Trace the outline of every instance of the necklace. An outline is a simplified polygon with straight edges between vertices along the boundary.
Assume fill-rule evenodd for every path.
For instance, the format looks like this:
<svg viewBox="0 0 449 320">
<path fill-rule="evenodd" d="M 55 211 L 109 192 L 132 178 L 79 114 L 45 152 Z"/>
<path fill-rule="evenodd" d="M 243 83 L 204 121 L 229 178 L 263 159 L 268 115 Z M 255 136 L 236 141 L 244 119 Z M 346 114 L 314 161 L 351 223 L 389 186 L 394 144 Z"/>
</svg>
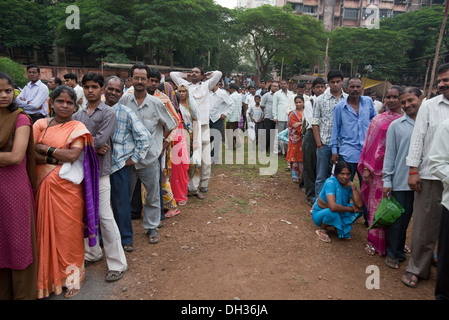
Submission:
<svg viewBox="0 0 449 320">
<path fill-rule="evenodd" d="M 46 128 L 42 137 L 42 139 L 44 138 L 48 128 L 49 128 L 52 122 L 54 121 L 59 124 L 60 122 L 61 124 L 60 128 L 66 123 L 72 120 L 71 118 L 65 121 L 61 122 L 57 121 L 54 117 L 48 122 L 48 124 Z"/>
</svg>

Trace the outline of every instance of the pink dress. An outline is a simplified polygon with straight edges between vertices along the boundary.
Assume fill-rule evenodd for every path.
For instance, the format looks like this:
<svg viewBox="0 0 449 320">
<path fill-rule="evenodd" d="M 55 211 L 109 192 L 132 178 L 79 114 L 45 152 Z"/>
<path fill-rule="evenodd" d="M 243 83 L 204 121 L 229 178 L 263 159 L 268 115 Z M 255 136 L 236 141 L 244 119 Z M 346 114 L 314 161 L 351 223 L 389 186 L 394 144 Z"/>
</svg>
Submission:
<svg viewBox="0 0 449 320">
<path fill-rule="evenodd" d="M 172 167 L 171 172 L 171 186 L 175 201 L 178 203 L 187 200 L 188 182 L 189 157 L 182 119 L 178 112 L 179 123 L 176 135 L 174 139 L 174 145 L 172 151 L 171 163 Z"/>
<path fill-rule="evenodd" d="M 0 167 L 0 268 L 7 268 L 15 270 L 22 270 L 29 266 L 33 261 L 31 230 L 36 226 L 32 226 L 31 215 L 34 214 L 34 197 L 30 181 L 27 173 L 25 156 L 23 160 L 19 165 Z M 15 130 L 22 126 L 32 126 L 29 118 L 23 114 L 19 114 L 16 124 Z"/>
</svg>

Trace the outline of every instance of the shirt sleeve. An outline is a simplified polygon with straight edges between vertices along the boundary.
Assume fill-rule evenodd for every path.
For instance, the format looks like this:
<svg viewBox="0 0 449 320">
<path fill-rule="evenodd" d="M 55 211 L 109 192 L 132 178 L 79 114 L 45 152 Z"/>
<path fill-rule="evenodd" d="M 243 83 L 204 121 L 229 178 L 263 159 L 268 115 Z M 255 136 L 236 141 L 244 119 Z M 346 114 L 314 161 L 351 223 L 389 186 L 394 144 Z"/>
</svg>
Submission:
<svg viewBox="0 0 449 320">
<path fill-rule="evenodd" d="M 312 125 L 320 126 L 321 110 L 321 104 L 320 100 L 316 100 L 316 103 L 315 103 L 313 108 L 312 119 L 311 121 Z"/>
<path fill-rule="evenodd" d="M 209 90 L 211 91 L 218 83 L 222 77 L 222 72 L 220 71 L 212 71 L 212 76 L 208 81 Z"/>
<path fill-rule="evenodd" d="M 338 146 L 338 142 L 340 134 L 341 124 L 341 109 L 337 105 L 334 110 L 334 116 L 333 120 L 332 133 L 331 137 L 330 146 L 332 150 L 332 154 L 337 154 L 338 152 L 337 148 Z"/>
<path fill-rule="evenodd" d="M 181 72 L 172 71 L 171 73 L 170 71 L 170 76 L 175 84 L 178 86 L 179 86 L 182 84 L 186 85 L 188 86 L 189 84 L 190 83 L 181 76 L 185 73 Z"/>
<path fill-rule="evenodd" d="M 429 156 L 429 165 L 430 171 L 444 183 L 449 185 L 449 139 L 447 139 L 449 132 L 449 124 L 446 120 L 440 124 L 436 130 L 435 134 L 430 151 Z"/>
<path fill-rule="evenodd" d="M 409 152 L 406 161 L 406 165 L 410 167 L 418 167 L 422 161 L 423 147 L 426 131 L 428 123 L 428 105 L 425 101 L 421 106 L 418 112 L 415 123 L 410 142 Z"/>
<path fill-rule="evenodd" d="M 115 132 L 117 125 L 116 115 L 112 108 L 110 109 L 104 109 L 109 111 L 103 112 L 103 120 L 96 133 L 93 137 L 94 146 L 96 149 L 108 143 L 110 138 L 112 137 Z"/>
<path fill-rule="evenodd" d="M 135 141 L 136 141 L 136 145 L 134 150 L 134 154 L 131 156 L 131 160 L 136 163 L 137 163 L 145 158 L 148 152 L 150 144 L 151 135 L 138 117 L 134 112 L 130 110 L 128 114 L 128 125 L 131 129 L 132 134 Z"/>
<path fill-rule="evenodd" d="M 272 109 L 273 119 L 276 120 L 277 120 L 278 116 L 277 117 L 278 109 L 278 95 L 274 94 L 273 97 L 273 102 Z"/>
<path fill-rule="evenodd" d="M 395 160 L 397 153 L 397 147 L 395 142 L 396 132 L 394 125 L 390 125 L 387 130 L 386 139 L 385 152 L 383 168 L 382 172 L 383 186 L 385 188 L 392 188 L 392 179 L 394 175 L 395 164 Z"/>
</svg>

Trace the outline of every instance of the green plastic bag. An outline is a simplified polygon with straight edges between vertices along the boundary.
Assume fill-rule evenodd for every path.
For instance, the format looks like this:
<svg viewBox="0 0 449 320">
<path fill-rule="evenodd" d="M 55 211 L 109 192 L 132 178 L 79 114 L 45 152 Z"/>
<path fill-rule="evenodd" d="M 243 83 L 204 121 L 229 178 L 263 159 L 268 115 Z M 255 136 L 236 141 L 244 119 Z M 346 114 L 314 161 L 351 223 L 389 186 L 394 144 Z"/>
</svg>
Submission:
<svg viewBox="0 0 449 320">
<path fill-rule="evenodd" d="M 405 210 L 393 196 L 389 198 L 382 198 L 382 199 L 376 212 L 373 222 L 367 230 L 374 228 L 384 228 L 388 227 L 396 221 L 401 215 Z"/>
</svg>

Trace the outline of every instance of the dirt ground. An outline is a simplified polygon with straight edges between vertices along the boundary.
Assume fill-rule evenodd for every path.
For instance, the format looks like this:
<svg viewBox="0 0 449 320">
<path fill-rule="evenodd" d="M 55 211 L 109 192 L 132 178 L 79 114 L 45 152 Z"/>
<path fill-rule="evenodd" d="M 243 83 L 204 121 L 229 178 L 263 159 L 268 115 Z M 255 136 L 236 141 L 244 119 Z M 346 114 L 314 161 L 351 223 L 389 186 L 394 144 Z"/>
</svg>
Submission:
<svg viewBox="0 0 449 320">
<path fill-rule="evenodd" d="M 362 219 L 357 220 L 351 233 L 352 240 L 339 240 L 335 231 L 330 233 L 331 243 L 321 242 L 315 233 L 316 227 L 311 218 L 304 194 L 290 178 L 290 173 L 285 171 L 285 162 L 280 161 L 278 172 L 272 176 L 259 176 L 257 166 L 247 165 L 214 165 L 208 191 L 204 200 L 189 198 L 187 205 L 181 208 L 181 214 L 166 221 L 165 226 L 160 228 L 161 242 L 155 245 L 149 244 L 142 228 L 141 220 L 133 220 L 135 251 L 127 254 L 129 270 L 120 281 L 107 285 L 106 296 L 95 298 L 109 300 L 434 300 L 435 269 L 433 266 L 430 279 L 420 281 L 416 289 L 405 286 L 400 279 L 408 262 L 402 263 L 399 270 L 390 269 L 384 264 L 385 257 L 367 255 L 363 249 L 368 235 Z M 106 263 L 102 261 L 89 267 L 91 273 L 105 273 Z M 379 281 L 372 280 L 377 274 Z"/>
</svg>

